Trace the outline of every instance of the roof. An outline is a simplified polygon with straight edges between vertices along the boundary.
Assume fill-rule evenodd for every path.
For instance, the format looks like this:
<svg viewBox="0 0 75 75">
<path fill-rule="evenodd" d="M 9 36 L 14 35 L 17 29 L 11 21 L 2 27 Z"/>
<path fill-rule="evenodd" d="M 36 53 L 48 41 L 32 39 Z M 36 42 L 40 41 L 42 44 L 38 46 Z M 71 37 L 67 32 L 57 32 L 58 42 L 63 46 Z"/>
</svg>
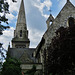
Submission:
<svg viewBox="0 0 75 75">
<path fill-rule="evenodd" d="M 9 48 L 8 51 L 8 55 L 9 53 L 10 57 L 13 57 L 20 60 L 22 64 L 23 63 L 30 63 L 35 62 L 34 56 L 33 58 L 32 55 L 35 50 L 35 48 Z"/>
</svg>

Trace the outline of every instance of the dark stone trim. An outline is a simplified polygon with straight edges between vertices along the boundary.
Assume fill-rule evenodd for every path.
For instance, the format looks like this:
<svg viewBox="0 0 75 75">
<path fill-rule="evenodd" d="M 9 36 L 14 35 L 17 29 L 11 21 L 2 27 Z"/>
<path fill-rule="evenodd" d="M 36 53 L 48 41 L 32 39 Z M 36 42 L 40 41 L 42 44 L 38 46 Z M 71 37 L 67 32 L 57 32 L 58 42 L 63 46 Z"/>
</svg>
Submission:
<svg viewBox="0 0 75 75">
<path fill-rule="evenodd" d="M 12 41 L 13 44 L 13 42 L 16 43 L 30 43 L 30 41 Z"/>
</svg>

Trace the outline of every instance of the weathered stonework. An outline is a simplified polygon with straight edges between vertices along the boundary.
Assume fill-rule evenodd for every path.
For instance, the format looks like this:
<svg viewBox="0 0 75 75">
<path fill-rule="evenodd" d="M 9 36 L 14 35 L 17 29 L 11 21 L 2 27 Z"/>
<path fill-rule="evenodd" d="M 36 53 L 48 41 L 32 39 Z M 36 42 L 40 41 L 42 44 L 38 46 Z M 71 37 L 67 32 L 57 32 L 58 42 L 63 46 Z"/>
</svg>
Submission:
<svg viewBox="0 0 75 75">
<path fill-rule="evenodd" d="M 28 32 L 27 28 L 26 21 L 25 13 L 24 4 L 23 0 L 22 0 L 19 12 L 17 21 L 16 28 L 14 31 L 14 38 L 12 40 L 12 47 L 15 48 L 29 48 L 30 42 L 28 38 Z"/>
<path fill-rule="evenodd" d="M 62 26 L 65 27 L 70 26 L 68 25 L 68 21 L 69 17 L 71 17 L 75 18 L 75 8 L 69 0 L 62 9 L 53 22 L 45 33 L 44 36 L 44 38 L 47 44 L 49 42 L 50 43 L 52 38 L 55 36 L 55 33 L 58 28 Z"/>
<path fill-rule="evenodd" d="M 24 73 L 28 70 L 32 69 L 33 65 L 37 66 L 36 67 L 36 71 L 37 70 L 35 74 L 36 75 L 42 75 L 42 64 L 38 63 L 40 64 L 33 64 L 29 63 L 31 64 L 22 64 L 19 66 L 23 69 L 22 70 Z"/>
<path fill-rule="evenodd" d="M 33 54 L 35 50 L 35 48 L 29 48 L 30 42 L 29 38 L 28 37 L 28 32 L 26 22 L 25 11 L 24 6 L 24 2 L 23 1 L 25 0 L 22 0 L 21 3 L 20 9 L 19 12 L 17 21 L 16 28 L 14 31 L 14 38 L 12 40 L 12 47 L 11 49 L 9 45 L 8 50 L 8 54 L 9 56 L 17 59 L 21 62 L 21 66 L 20 66 L 22 70 L 23 73 L 24 71 L 24 73 L 28 70 L 32 69 L 33 65 L 35 65 L 37 69 L 37 73 L 36 71 L 35 75 L 39 75 L 37 74 L 42 75 L 41 72 L 42 74 L 41 70 L 42 72 L 42 65 L 38 63 L 35 62 L 35 57 L 34 59 Z"/>
<path fill-rule="evenodd" d="M 57 35 L 55 33 L 57 29 L 59 29 L 60 27 L 68 27 L 70 25 L 68 24 L 68 20 L 71 17 L 75 19 L 75 6 L 69 0 L 67 0 L 66 4 L 64 6 L 62 9 L 54 20 L 51 25 L 49 26 L 49 23 L 47 23 L 47 26 L 49 26 L 46 32 L 44 33 L 43 37 L 42 37 L 45 41 L 44 43 L 42 43 L 42 39 L 38 46 L 37 47 L 35 52 L 35 56 L 37 60 L 37 62 L 40 60 L 40 62 L 42 62 L 42 65 L 43 65 L 43 75 L 45 75 L 45 71 L 46 69 L 45 69 L 45 64 L 47 63 L 45 62 L 47 58 L 47 54 L 49 53 L 47 51 L 45 51 L 49 44 L 50 45 L 52 38 Z M 50 18 L 49 17 L 47 21 L 49 21 L 50 22 L 50 20 L 49 20 Z M 49 16 L 50 17 L 50 16 Z M 44 54 L 45 53 L 45 54 Z M 46 55 L 46 56 L 45 56 Z"/>
<path fill-rule="evenodd" d="M 20 9 L 17 22 L 15 31 L 14 32 L 14 38 L 12 40 L 12 47 L 14 48 L 10 48 L 9 46 L 8 51 L 8 55 L 9 53 L 11 57 L 14 57 L 21 61 L 22 64 L 21 65 L 22 71 L 25 72 L 30 69 L 31 69 L 33 65 L 35 65 L 37 69 L 37 71 L 35 75 L 47 75 L 45 74 L 46 68 L 45 68 L 47 60 L 45 59 L 48 59 L 48 53 L 47 48 L 49 44 L 50 46 L 51 41 L 54 36 L 56 36 L 55 31 L 56 33 L 56 30 L 63 26 L 64 27 L 68 27 L 69 25 L 68 21 L 70 17 L 74 18 L 75 20 L 75 8 L 72 3 L 68 0 L 67 1 L 66 3 L 55 19 L 53 17 L 50 13 L 50 15 L 46 22 L 48 27 L 47 31 L 45 32 L 43 36 L 41 41 L 37 47 L 35 51 L 35 48 L 29 48 L 30 40 L 29 42 L 28 36 L 28 32 L 27 28 L 26 23 L 25 13 L 23 0 L 22 0 Z M 51 26 L 50 24 L 49 21 L 50 22 L 52 22 Z M 34 56 L 33 54 L 34 52 Z"/>
<path fill-rule="evenodd" d="M 54 18 L 51 13 L 50 15 L 46 22 L 47 23 L 47 27 L 48 29 L 51 24 L 50 23 L 54 21 Z"/>
</svg>

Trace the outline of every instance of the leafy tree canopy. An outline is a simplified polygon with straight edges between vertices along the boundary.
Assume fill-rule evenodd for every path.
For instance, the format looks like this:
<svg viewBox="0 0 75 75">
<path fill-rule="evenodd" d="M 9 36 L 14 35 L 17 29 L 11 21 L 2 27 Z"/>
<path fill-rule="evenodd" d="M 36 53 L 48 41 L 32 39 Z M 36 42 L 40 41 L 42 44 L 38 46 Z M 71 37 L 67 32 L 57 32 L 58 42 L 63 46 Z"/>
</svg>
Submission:
<svg viewBox="0 0 75 75">
<path fill-rule="evenodd" d="M 49 54 L 48 59 L 47 61 L 48 61 L 47 65 L 48 65 L 47 69 L 50 74 L 51 72 L 51 75 L 57 75 L 55 74 L 59 75 L 63 75 L 70 74 L 75 75 L 75 25 L 72 26 L 74 27 L 69 27 L 67 28 L 61 27 L 57 30 L 56 35 L 52 40 L 52 41 L 49 47 L 48 48 L 48 52 L 49 50 L 48 54 L 49 52 L 48 56 Z"/>
<path fill-rule="evenodd" d="M 8 26 L 6 26 L 2 23 L 4 23 L 8 24 L 8 18 L 6 18 L 6 14 L 9 14 L 9 5 L 7 1 L 8 0 L 0 0 L 0 35 L 4 34 L 3 33 L 2 31 L 3 31 L 8 28 L 11 28 Z M 11 0 L 14 2 L 16 2 L 16 0 Z"/>
<path fill-rule="evenodd" d="M 20 62 L 16 59 L 12 58 L 8 58 L 7 60 L 6 58 L 6 63 L 5 61 L 3 65 L 2 72 L 1 71 L 2 75 L 22 75 L 20 66 Z"/>
<path fill-rule="evenodd" d="M 8 0 L 0 0 L 0 35 L 2 35 L 4 30 L 11 27 L 8 26 L 8 18 L 6 18 L 6 14 L 9 14 L 9 5 L 7 1 Z M 3 48 L 2 50 L 0 49 L 1 56 L 2 54 L 3 56 L 3 51 L 2 53 Z M 2 43 L 0 43 L 0 48 L 2 47 Z M 16 2 L 16 0 L 11 0 L 14 2 Z M 1 60 L 1 62 L 2 62 L 2 61 Z"/>
</svg>

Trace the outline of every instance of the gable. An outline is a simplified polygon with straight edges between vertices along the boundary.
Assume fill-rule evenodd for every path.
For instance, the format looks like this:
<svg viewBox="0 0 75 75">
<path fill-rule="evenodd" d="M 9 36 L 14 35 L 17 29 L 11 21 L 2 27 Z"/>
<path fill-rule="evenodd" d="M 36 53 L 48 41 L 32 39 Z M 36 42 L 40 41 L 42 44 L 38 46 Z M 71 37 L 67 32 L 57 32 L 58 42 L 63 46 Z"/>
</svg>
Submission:
<svg viewBox="0 0 75 75">
<path fill-rule="evenodd" d="M 47 43 L 51 43 L 52 38 L 56 35 L 55 33 L 57 29 L 61 27 L 61 26 L 66 27 L 68 26 L 68 21 L 69 17 L 73 17 L 75 20 L 75 7 L 69 0 L 64 6 L 55 19 L 52 24 L 51 24 L 47 30 L 44 35 L 45 43 L 46 44 Z"/>
<path fill-rule="evenodd" d="M 68 1 L 59 13 L 55 19 L 54 22 L 56 25 L 62 26 L 66 27 L 68 18 L 70 17 L 74 17 L 75 19 L 75 6 L 69 1 Z M 53 25 L 54 25 L 54 24 L 53 23 Z"/>
<path fill-rule="evenodd" d="M 32 55 L 35 50 L 35 48 L 9 48 L 8 51 L 9 56 L 17 59 L 20 60 L 21 63 L 34 63 L 35 59 Z"/>
</svg>

